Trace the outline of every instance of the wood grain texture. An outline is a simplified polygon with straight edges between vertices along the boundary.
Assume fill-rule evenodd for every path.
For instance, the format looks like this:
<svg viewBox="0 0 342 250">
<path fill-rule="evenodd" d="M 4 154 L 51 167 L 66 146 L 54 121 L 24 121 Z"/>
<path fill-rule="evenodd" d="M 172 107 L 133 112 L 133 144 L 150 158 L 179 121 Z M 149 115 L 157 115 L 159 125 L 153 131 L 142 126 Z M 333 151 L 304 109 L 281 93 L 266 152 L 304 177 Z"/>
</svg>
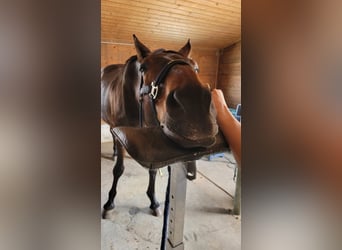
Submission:
<svg viewBox="0 0 342 250">
<path fill-rule="evenodd" d="M 193 45 L 199 48 L 209 48 L 222 49 L 235 43 L 241 39 L 241 0 L 101 0 L 101 41 L 107 43 L 113 43 L 132 44 L 132 34 L 136 34 L 140 40 L 163 47 L 170 47 L 170 45 L 182 45 L 186 39 L 191 38 Z"/>
<path fill-rule="evenodd" d="M 222 50 L 220 54 L 218 74 L 217 88 L 222 89 L 226 100 L 229 107 L 236 108 L 237 104 L 241 103 L 241 41 L 231 46 Z"/>
</svg>

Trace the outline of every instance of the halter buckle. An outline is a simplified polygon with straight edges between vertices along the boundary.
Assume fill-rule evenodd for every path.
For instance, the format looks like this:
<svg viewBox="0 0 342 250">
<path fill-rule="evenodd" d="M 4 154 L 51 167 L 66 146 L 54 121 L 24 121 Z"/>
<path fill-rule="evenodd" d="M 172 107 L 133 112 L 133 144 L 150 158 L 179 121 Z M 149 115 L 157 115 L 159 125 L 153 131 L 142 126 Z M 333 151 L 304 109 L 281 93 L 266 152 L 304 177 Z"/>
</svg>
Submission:
<svg viewBox="0 0 342 250">
<path fill-rule="evenodd" d="M 151 88 L 150 95 L 152 98 L 152 99 L 156 99 L 158 92 L 158 85 L 155 85 L 155 84 L 154 80 L 151 84 Z"/>
</svg>

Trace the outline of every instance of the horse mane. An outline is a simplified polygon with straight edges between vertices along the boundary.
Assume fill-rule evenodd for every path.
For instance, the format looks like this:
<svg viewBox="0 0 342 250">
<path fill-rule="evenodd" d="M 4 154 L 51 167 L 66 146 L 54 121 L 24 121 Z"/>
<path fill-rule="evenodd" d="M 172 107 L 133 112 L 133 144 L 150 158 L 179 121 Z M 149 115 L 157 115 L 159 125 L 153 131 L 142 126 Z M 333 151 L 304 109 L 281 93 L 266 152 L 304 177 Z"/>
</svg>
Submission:
<svg viewBox="0 0 342 250">
<path fill-rule="evenodd" d="M 101 71 L 101 75 L 106 74 L 113 71 L 114 70 L 121 67 L 123 65 L 121 64 L 110 64 L 112 65 L 108 65 L 102 68 Z"/>
<path fill-rule="evenodd" d="M 135 56 L 132 56 L 126 60 L 125 64 L 131 63 L 137 61 L 137 55 L 133 55 Z"/>
</svg>

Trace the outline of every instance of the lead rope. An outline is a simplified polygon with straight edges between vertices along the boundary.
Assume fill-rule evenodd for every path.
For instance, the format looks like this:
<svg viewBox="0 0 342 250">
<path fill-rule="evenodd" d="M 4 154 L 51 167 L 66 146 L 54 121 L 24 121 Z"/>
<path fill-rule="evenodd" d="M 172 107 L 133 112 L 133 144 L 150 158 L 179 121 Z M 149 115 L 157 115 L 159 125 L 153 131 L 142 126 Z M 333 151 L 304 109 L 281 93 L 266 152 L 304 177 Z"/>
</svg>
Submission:
<svg viewBox="0 0 342 250">
<path fill-rule="evenodd" d="M 168 166 L 168 180 L 166 192 L 165 201 L 164 211 L 163 226 L 162 231 L 161 246 L 160 250 L 165 250 L 166 248 L 167 233 L 168 225 L 169 213 L 170 199 L 170 186 L 171 172 L 171 168 L 172 167 Z"/>
</svg>

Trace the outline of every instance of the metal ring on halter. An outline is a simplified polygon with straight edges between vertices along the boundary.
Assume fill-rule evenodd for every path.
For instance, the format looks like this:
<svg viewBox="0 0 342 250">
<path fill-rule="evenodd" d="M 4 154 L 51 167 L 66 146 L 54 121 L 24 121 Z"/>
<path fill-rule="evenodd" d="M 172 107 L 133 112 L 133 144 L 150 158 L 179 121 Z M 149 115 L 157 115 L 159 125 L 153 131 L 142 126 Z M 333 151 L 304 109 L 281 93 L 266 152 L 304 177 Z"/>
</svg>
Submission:
<svg viewBox="0 0 342 250">
<path fill-rule="evenodd" d="M 158 92 L 158 86 L 157 84 L 156 86 L 154 81 L 152 81 L 151 86 L 150 97 L 151 95 L 152 99 L 156 99 Z"/>
</svg>

